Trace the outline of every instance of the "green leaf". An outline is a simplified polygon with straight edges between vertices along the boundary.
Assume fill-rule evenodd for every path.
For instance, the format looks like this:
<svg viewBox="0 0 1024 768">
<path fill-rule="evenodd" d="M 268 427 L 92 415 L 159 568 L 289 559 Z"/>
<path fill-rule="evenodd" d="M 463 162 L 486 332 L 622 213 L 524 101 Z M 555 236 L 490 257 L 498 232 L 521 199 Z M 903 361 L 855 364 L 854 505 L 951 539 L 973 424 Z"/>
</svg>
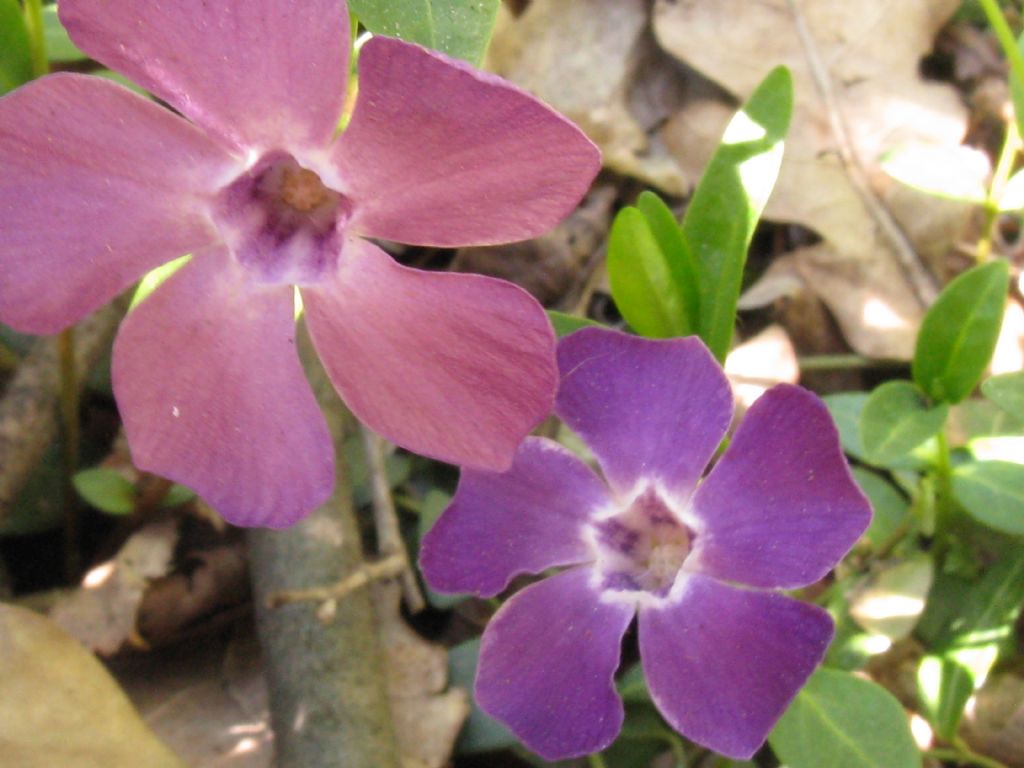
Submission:
<svg viewBox="0 0 1024 768">
<path fill-rule="evenodd" d="M 1024 371 L 1019 371 L 989 378 L 981 384 L 981 389 L 985 396 L 999 407 L 1019 420 L 1024 421 Z"/>
<path fill-rule="evenodd" d="M 547 314 L 556 334 L 560 338 L 566 336 L 576 331 L 586 327 L 605 327 L 600 323 L 591 319 L 552 310 L 547 310 Z"/>
<path fill-rule="evenodd" d="M 981 687 L 1005 646 L 1012 643 L 1014 627 L 1024 600 L 1024 551 L 1000 560 L 977 581 L 966 588 L 962 579 L 938 579 L 929 600 L 929 614 L 934 601 L 940 610 L 935 613 L 940 623 L 926 613 L 919 628 L 925 636 L 932 638 L 931 651 L 919 663 L 917 681 L 922 707 L 939 736 L 948 740 L 954 736 L 964 709 L 973 691 Z M 954 590 L 950 599 L 943 599 L 942 590 Z"/>
<path fill-rule="evenodd" d="M 870 500 L 873 510 L 872 522 L 865 535 L 873 547 L 877 548 L 888 540 L 907 519 L 909 512 L 909 502 L 891 483 L 872 471 L 856 466 L 852 471 L 857 483 Z"/>
<path fill-rule="evenodd" d="M 66 62 L 82 61 L 88 58 L 71 40 L 59 18 L 57 5 L 48 5 L 43 7 L 42 12 L 43 28 L 45 39 L 45 47 L 48 57 L 51 61 Z"/>
<path fill-rule="evenodd" d="M 866 456 L 871 463 L 885 465 L 903 458 L 943 428 L 949 411 L 948 405 L 929 406 L 921 392 L 910 382 L 898 380 L 884 383 L 873 391 L 864 406 L 860 421 L 860 433 Z"/>
<path fill-rule="evenodd" d="M 677 288 L 667 254 L 663 252 L 645 214 L 639 208 L 625 207 L 617 215 L 612 226 L 608 243 L 607 266 L 612 295 L 619 310 L 632 328 L 641 335 L 654 338 L 668 338 L 692 334 L 684 295 Z"/>
<path fill-rule="evenodd" d="M 699 277 L 700 307 L 698 333 L 718 359 L 723 363 L 730 347 L 747 252 L 757 222 L 774 186 L 782 160 L 785 136 L 788 130 L 793 106 L 792 76 L 785 67 L 773 69 L 730 123 L 689 204 L 682 226 L 683 234 L 695 261 Z"/>
<path fill-rule="evenodd" d="M 0 0 L 0 94 L 5 93 L 31 80 L 33 75 L 30 41 L 23 14 L 18 0 Z"/>
<path fill-rule="evenodd" d="M 1008 283 L 1008 263 L 1000 260 L 975 267 L 960 275 L 947 286 L 926 314 L 919 332 L 912 368 L 913 378 L 934 401 L 955 403 L 964 399 L 979 381 L 993 353 L 1002 322 Z"/>
<path fill-rule="evenodd" d="M 921 758 L 910 731 L 907 718 L 901 705 L 890 693 L 877 684 L 842 671 L 819 669 L 812 677 L 784 714 L 769 737 L 769 742 L 778 757 L 790 768 L 819 768 L 826 765 L 830 768 L 916 768 L 921 765 Z"/>
<path fill-rule="evenodd" d="M 908 636 L 923 613 L 934 576 L 934 561 L 928 553 L 918 553 L 904 560 L 893 560 L 876 564 L 865 583 L 860 585 L 850 600 L 849 609 L 850 616 L 863 628 L 872 634 L 881 635 L 894 642 Z"/>
<path fill-rule="evenodd" d="M 1024 465 L 1001 461 L 978 461 L 961 465 L 954 470 L 952 478 L 953 493 L 956 499 L 972 517 L 984 524 L 1001 532 L 1013 535 L 1024 535 Z"/>
<path fill-rule="evenodd" d="M 111 515 L 126 515 L 134 512 L 136 501 L 136 487 L 116 471 L 102 467 L 98 467 L 77 472 L 73 478 L 74 487 L 86 502 L 96 509 Z"/>
<path fill-rule="evenodd" d="M 984 153 L 963 145 L 944 145 L 906 144 L 890 151 L 881 159 L 881 167 L 887 174 L 904 184 L 927 194 L 944 198 L 983 204 L 987 201 L 987 178 L 989 174 L 989 162 Z"/>
<path fill-rule="evenodd" d="M 349 7 L 365 27 L 375 34 L 390 36 L 417 43 L 478 65 L 482 62 L 495 24 L 500 0 L 349 0 Z"/>
<path fill-rule="evenodd" d="M 188 502 L 196 497 L 196 493 L 189 488 L 180 484 L 175 483 L 169 489 L 161 502 L 161 506 L 165 508 L 171 508 L 179 506 Z"/>
<path fill-rule="evenodd" d="M 868 398 L 868 394 L 864 392 L 847 392 L 827 395 L 822 398 L 827 407 L 839 433 L 841 444 L 845 453 L 854 458 L 866 461 L 866 455 L 860 435 L 860 420 L 862 412 Z"/>
<path fill-rule="evenodd" d="M 518 740 L 506 727 L 483 712 L 473 699 L 470 714 L 460 734 L 456 747 L 456 752 L 465 754 L 501 749 L 518 744 Z M 472 694 L 480 652 L 480 639 L 476 638 L 458 645 L 449 651 L 449 677 L 451 685 L 461 687 Z"/>
<path fill-rule="evenodd" d="M 684 318 L 688 329 L 694 329 L 698 326 L 699 312 L 699 275 L 693 255 L 684 237 L 680 224 L 671 210 L 658 195 L 650 191 L 644 191 L 638 197 L 637 208 L 642 212 L 653 235 L 667 263 L 671 277 L 673 290 L 677 295 L 676 302 L 684 308 Z"/>
</svg>

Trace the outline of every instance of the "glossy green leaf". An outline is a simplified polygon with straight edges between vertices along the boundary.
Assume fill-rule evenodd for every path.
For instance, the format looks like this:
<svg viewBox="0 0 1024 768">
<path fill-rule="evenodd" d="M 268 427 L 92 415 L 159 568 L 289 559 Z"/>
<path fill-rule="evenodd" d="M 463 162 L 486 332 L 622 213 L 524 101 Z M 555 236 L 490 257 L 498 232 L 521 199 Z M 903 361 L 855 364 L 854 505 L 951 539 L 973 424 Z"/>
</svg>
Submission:
<svg viewBox="0 0 1024 768">
<path fill-rule="evenodd" d="M 553 310 L 547 310 L 547 314 L 556 334 L 559 338 L 563 337 L 583 328 L 590 327 L 603 327 L 601 323 L 590 319 Z"/>
<path fill-rule="evenodd" d="M 137 498 L 135 486 L 115 470 L 102 467 L 98 467 L 77 472 L 73 478 L 74 487 L 84 500 L 93 507 L 108 514 L 115 515 L 128 515 L 134 511 Z"/>
<path fill-rule="evenodd" d="M 501 0 L 349 0 L 349 8 L 366 28 L 375 34 L 396 37 L 434 49 L 477 65 L 481 63 L 492 34 Z"/>
<path fill-rule="evenodd" d="M 1024 465 L 1002 461 L 976 461 L 959 466 L 953 471 L 952 485 L 955 498 L 973 518 L 990 527 L 1010 535 L 1024 535 Z"/>
<path fill-rule="evenodd" d="M 457 753 L 469 753 L 482 752 L 505 748 L 518 744 L 518 739 L 502 724 L 490 717 L 473 701 L 470 714 L 460 734 L 456 747 Z M 474 683 L 479 659 L 480 639 L 476 638 L 458 645 L 449 651 L 449 677 L 451 685 L 460 687 L 470 692 L 474 691 Z"/>
<path fill-rule="evenodd" d="M 941 145 L 907 144 L 887 152 L 881 161 L 882 170 L 895 179 L 908 186 L 930 195 L 983 205 L 987 199 L 987 184 L 990 166 L 987 156 L 981 151 L 962 145 Z"/>
<path fill-rule="evenodd" d="M 71 40 L 59 18 L 57 5 L 46 5 L 42 10 L 43 28 L 47 55 L 51 61 L 66 62 L 72 62 L 84 60 L 88 58 Z"/>
<path fill-rule="evenodd" d="M 676 287 L 672 269 L 644 213 L 638 208 L 626 207 L 617 214 L 612 226 L 608 243 L 607 266 L 612 295 L 620 312 L 634 330 L 641 335 L 654 338 L 666 338 L 690 335 L 693 330 L 689 323 L 685 298 Z"/>
<path fill-rule="evenodd" d="M 921 759 L 910 731 L 907 717 L 898 701 L 887 690 L 872 682 L 838 670 L 818 669 L 784 714 L 769 737 L 769 742 L 778 757 L 790 768 L 919 768 Z"/>
<path fill-rule="evenodd" d="M 695 191 L 681 227 L 697 267 L 699 278 L 700 307 L 698 333 L 719 360 L 724 361 L 731 344 L 738 298 L 741 287 L 747 251 L 757 222 L 774 186 L 782 160 L 785 136 L 788 130 L 793 106 L 793 86 L 790 71 L 781 66 L 773 70 L 758 87 L 727 127 L 722 140 Z"/>
<path fill-rule="evenodd" d="M 907 456 L 911 451 L 939 432 L 943 427 L 948 414 L 948 405 L 930 406 L 919 389 L 909 382 L 898 380 L 885 383 L 873 391 L 864 405 L 860 421 L 860 433 L 866 457 L 872 464 L 885 465 Z"/>
<path fill-rule="evenodd" d="M 5 93 L 29 81 L 33 75 L 30 41 L 19 0 L 0 0 L 0 94 Z"/>
<path fill-rule="evenodd" d="M 967 397 L 981 378 L 994 350 L 1002 322 L 1008 284 L 1008 263 L 998 260 L 971 269 L 959 276 L 947 286 L 926 314 L 919 332 L 912 368 L 914 379 L 933 401 L 956 403 Z"/>
<path fill-rule="evenodd" d="M 992 377 L 983 382 L 981 386 L 982 391 L 986 397 L 1005 411 L 1019 420 L 1024 421 L 1024 370 Z"/>
<path fill-rule="evenodd" d="M 909 512 L 909 502 L 895 486 L 876 473 L 861 467 L 854 467 L 853 472 L 854 478 L 871 503 L 873 511 L 872 521 L 864 537 L 876 548 L 887 542 L 908 518 Z"/>
<path fill-rule="evenodd" d="M 939 736 L 948 740 L 954 736 L 968 700 L 973 692 L 982 685 L 1006 646 L 1012 642 L 1014 627 L 1024 601 L 1024 551 L 1018 551 L 1014 556 L 1001 559 L 973 584 L 965 584 L 962 579 L 938 579 L 929 600 L 929 609 L 919 628 L 925 638 L 931 638 L 930 651 L 920 662 L 917 675 L 918 691 L 923 713 L 928 717 Z"/>
<path fill-rule="evenodd" d="M 638 197 L 636 207 L 642 212 L 653 235 L 667 263 L 675 296 L 673 303 L 681 305 L 683 309 L 685 322 L 688 329 L 698 328 L 699 310 L 699 276 L 693 255 L 685 239 L 679 222 L 672 211 L 658 195 L 650 191 L 644 191 Z"/>
</svg>

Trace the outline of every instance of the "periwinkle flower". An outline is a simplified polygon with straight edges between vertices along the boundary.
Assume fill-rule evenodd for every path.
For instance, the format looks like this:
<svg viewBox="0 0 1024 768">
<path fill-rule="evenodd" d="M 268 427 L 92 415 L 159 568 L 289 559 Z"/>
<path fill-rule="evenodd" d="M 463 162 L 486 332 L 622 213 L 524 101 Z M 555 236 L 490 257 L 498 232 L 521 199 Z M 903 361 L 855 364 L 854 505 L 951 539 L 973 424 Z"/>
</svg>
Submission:
<svg viewBox="0 0 1024 768">
<path fill-rule="evenodd" d="M 119 293 L 149 270 L 188 253 L 194 258 L 127 317 L 114 346 L 113 383 L 136 465 L 190 485 L 234 523 L 285 527 L 325 499 L 333 486 L 332 442 L 294 350 L 294 285 L 300 288 L 313 341 L 335 387 L 355 414 L 380 434 L 411 450 L 451 462 L 492 469 L 507 468 L 519 441 L 551 408 L 557 383 L 553 334 L 539 304 L 513 285 L 480 276 L 430 273 L 402 267 L 365 237 L 441 247 L 523 240 L 554 226 L 581 198 L 599 167 L 599 152 L 572 123 L 504 81 L 417 46 L 386 38 L 371 39 L 360 52 L 358 97 L 348 127 L 338 136 L 349 73 L 350 22 L 344 0 L 61 0 L 60 14 L 72 38 L 83 50 L 164 100 L 184 117 L 105 79 L 61 73 L 30 83 L 0 101 L 0 320 L 26 333 L 58 332 Z"/>
<path fill-rule="evenodd" d="M 733 409 L 729 383 L 699 339 L 649 340 L 600 329 L 585 329 L 563 339 L 557 352 L 562 381 L 555 412 L 589 445 L 603 470 L 604 480 L 557 442 L 529 437 L 520 448 L 511 469 L 503 473 L 464 470 L 454 500 L 422 543 L 421 564 L 428 583 L 440 591 L 495 596 L 518 574 L 570 566 L 519 591 L 500 608 L 484 631 L 475 692 L 481 708 L 508 725 L 532 750 L 552 761 L 597 751 L 614 741 L 623 721 L 623 705 L 613 685 L 623 636 L 636 615 L 641 663 L 653 701 L 668 722 L 688 738 L 730 757 L 750 758 L 823 656 L 834 632 L 827 612 L 774 591 L 805 586 L 822 578 L 867 528 L 871 508 L 851 477 L 828 412 L 818 398 L 801 388 L 780 384 L 755 402 L 708 477 L 700 479 L 730 424 Z"/>
</svg>

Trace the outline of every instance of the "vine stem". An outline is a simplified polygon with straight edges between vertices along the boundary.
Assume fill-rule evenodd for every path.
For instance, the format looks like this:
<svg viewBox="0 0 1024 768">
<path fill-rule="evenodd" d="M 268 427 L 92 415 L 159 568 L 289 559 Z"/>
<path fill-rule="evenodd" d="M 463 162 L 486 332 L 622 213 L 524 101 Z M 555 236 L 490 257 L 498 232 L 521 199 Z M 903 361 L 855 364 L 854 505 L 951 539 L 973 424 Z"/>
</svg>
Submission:
<svg viewBox="0 0 1024 768">
<path fill-rule="evenodd" d="M 980 768 L 1008 768 L 1007 765 L 997 760 L 975 752 L 964 746 L 951 749 L 930 749 L 923 752 L 923 756 L 945 761 L 950 761 L 962 765 L 974 765 Z"/>
<path fill-rule="evenodd" d="M 31 62 L 34 77 L 39 78 L 49 73 L 49 64 L 46 51 L 44 30 L 42 18 L 42 0 L 25 0 L 25 22 L 29 37 Z"/>
</svg>

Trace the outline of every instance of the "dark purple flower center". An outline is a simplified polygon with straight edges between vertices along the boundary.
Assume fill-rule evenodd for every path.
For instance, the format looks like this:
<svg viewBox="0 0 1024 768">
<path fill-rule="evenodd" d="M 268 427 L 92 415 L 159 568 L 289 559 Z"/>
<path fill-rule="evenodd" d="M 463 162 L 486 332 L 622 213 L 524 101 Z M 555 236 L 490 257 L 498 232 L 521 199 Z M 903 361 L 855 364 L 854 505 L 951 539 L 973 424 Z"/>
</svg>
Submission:
<svg viewBox="0 0 1024 768">
<path fill-rule="evenodd" d="M 592 527 L 593 537 L 597 550 L 597 563 L 606 589 L 621 592 L 641 592 L 663 597 L 669 592 L 693 546 L 695 534 L 689 527 L 683 524 L 655 488 L 647 487 L 622 511 L 594 523 Z"/>
<path fill-rule="evenodd" d="M 274 152 L 266 154 L 248 170 L 222 190 L 215 207 L 215 218 L 227 243 L 238 260 L 260 282 L 276 284 L 306 284 L 318 282 L 336 263 L 340 252 L 344 226 L 351 213 L 351 203 L 345 196 L 327 186 L 316 172 L 302 166 L 288 153 Z"/>
</svg>

